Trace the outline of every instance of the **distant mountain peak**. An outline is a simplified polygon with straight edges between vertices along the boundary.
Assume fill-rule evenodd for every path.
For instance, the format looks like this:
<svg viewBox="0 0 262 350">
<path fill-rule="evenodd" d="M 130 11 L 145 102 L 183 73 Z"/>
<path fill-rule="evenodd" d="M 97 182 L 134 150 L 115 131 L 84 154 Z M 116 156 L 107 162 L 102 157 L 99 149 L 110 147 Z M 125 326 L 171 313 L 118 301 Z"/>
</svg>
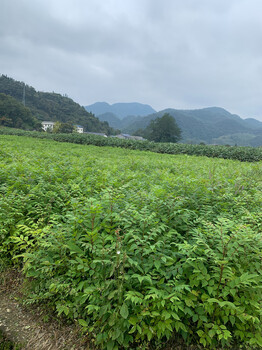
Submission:
<svg viewBox="0 0 262 350">
<path fill-rule="evenodd" d="M 122 102 L 111 104 L 111 105 L 106 102 L 96 102 L 96 103 L 86 106 L 85 107 L 86 110 L 93 113 L 97 116 L 107 113 L 112 113 L 119 118 L 122 119 L 128 116 L 144 116 L 157 112 L 149 105 L 136 102 Z"/>
</svg>

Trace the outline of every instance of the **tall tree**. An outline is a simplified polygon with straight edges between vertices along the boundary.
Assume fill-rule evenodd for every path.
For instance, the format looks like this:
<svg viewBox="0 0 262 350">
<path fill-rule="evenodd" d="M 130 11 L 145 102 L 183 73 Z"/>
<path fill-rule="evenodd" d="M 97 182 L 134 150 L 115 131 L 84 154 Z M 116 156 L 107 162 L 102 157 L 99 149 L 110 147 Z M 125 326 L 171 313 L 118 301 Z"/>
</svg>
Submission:
<svg viewBox="0 0 262 350">
<path fill-rule="evenodd" d="M 55 133 L 72 133 L 74 130 L 74 126 L 72 124 L 68 123 L 66 123 L 56 122 L 54 126 L 53 131 Z"/>
<path fill-rule="evenodd" d="M 148 126 L 145 130 L 145 137 L 152 141 L 159 142 L 170 142 L 174 143 L 178 142 L 181 138 L 181 131 L 177 124 L 175 120 L 170 114 L 166 113 L 161 117 L 153 120 L 152 120 Z"/>
</svg>

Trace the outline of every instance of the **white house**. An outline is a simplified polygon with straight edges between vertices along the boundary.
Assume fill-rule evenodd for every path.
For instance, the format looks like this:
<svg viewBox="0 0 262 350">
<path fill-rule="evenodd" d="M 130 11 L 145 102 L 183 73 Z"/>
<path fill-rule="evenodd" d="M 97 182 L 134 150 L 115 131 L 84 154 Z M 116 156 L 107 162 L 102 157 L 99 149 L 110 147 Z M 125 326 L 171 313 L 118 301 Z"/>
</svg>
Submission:
<svg viewBox="0 0 262 350">
<path fill-rule="evenodd" d="M 44 131 L 48 131 L 46 130 L 48 129 L 52 131 L 54 126 L 55 122 L 49 121 L 43 121 L 42 124 L 42 128 Z"/>
<path fill-rule="evenodd" d="M 45 131 L 49 130 L 52 131 L 53 131 L 53 130 L 55 123 L 56 122 L 48 121 L 43 121 L 42 124 L 42 129 Z M 83 126 L 79 125 L 74 125 L 74 126 L 76 130 L 76 132 L 81 133 L 85 132 L 84 131 L 84 130 Z"/>
<path fill-rule="evenodd" d="M 76 132 L 81 133 L 85 132 L 84 131 L 84 130 L 83 126 L 79 125 L 75 125 L 76 131 Z"/>
</svg>

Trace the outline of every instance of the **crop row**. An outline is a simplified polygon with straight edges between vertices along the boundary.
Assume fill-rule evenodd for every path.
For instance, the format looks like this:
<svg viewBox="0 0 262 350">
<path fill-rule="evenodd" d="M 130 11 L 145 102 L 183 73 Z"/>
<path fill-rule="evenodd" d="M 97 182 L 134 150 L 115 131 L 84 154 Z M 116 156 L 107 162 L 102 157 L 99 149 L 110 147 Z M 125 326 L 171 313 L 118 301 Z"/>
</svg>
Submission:
<svg viewBox="0 0 262 350">
<path fill-rule="evenodd" d="M 23 136 L 45 139 L 52 139 L 59 142 L 64 142 L 88 145 L 105 146 L 118 147 L 136 150 L 142 150 L 166 154 L 183 154 L 209 157 L 214 158 L 218 158 L 231 159 L 248 162 L 262 161 L 262 148 L 244 147 L 237 146 L 229 147 L 231 146 L 208 145 L 198 145 L 175 143 L 156 143 L 148 141 L 142 141 L 127 139 L 120 139 L 113 137 L 109 137 L 107 138 L 100 136 L 88 134 L 54 134 L 50 133 L 26 131 L 18 129 L 4 128 L 0 128 L 0 134 Z"/>
</svg>

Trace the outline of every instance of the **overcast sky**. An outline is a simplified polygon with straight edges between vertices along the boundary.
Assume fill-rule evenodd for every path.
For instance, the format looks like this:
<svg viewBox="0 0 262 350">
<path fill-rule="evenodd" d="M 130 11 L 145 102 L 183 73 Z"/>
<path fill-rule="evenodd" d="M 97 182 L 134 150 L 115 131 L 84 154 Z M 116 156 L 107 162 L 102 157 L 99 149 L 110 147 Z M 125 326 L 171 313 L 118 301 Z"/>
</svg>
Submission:
<svg viewBox="0 0 262 350">
<path fill-rule="evenodd" d="M 0 0 L 0 73 L 25 82 L 41 91 L 53 91 L 67 95 L 82 105 L 87 105 L 99 101 L 114 102 L 137 102 L 149 104 L 157 110 L 168 108 L 188 109 L 215 106 L 222 107 L 245 118 L 252 117 L 262 120 L 262 0 Z"/>
</svg>

